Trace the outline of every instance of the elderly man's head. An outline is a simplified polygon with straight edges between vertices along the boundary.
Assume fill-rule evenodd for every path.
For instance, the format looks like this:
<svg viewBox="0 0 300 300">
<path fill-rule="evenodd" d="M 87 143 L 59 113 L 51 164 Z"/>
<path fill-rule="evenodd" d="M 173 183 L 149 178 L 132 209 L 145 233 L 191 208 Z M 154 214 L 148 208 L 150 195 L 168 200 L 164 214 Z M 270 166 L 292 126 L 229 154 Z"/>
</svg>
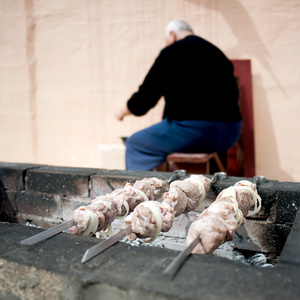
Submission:
<svg viewBox="0 0 300 300">
<path fill-rule="evenodd" d="M 192 28 L 186 21 L 180 20 L 172 20 L 166 27 L 165 32 L 166 44 L 169 45 L 189 35 L 195 34 L 194 33 Z"/>
</svg>

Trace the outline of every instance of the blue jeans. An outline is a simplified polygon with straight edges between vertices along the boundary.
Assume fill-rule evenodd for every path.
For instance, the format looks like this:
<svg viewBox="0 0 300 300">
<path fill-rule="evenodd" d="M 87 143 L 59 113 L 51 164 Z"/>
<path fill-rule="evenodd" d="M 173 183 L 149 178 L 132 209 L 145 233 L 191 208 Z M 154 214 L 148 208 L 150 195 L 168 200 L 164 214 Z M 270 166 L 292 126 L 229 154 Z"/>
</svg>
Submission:
<svg viewBox="0 0 300 300">
<path fill-rule="evenodd" d="M 191 152 L 206 153 L 217 152 L 230 149 L 236 143 L 240 136 L 242 127 L 242 121 L 225 122 L 223 121 L 209 121 L 187 120 L 184 121 L 170 120 L 167 117 L 160 122 L 143 130 L 137 132 L 127 139 L 126 144 L 126 170 L 142 170 L 149 171 L 159 166 L 166 161 L 166 156 L 171 153 L 176 152 Z"/>
</svg>

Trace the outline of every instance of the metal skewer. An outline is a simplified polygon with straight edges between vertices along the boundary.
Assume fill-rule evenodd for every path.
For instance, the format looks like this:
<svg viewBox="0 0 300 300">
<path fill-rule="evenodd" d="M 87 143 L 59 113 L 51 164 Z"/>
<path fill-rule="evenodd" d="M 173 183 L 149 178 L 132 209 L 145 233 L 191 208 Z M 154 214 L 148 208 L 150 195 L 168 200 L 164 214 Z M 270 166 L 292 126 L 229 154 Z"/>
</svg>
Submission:
<svg viewBox="0 0 300 300">
<path fill-rule="evenodd" d="M 164 271 L 163 274 L 171 276 L 172 279 L 176 273 L 183 263 L 188 257 L 197 244 L 201 242 L 199 236 L 197 236 L 192 242 L 189 246 L 186 247 L 183 251 L 178 254 L 176 258 L 172 261 Z"/>
<path fill-rule="evenodd" d="M 33 245 L 39 242 L 49 238 L 71 227 L 75 225 L 75 221 L 72 219 L 52 228 L 46 230 L 35 235 L 20 242 L 23 245 Z"/>
<path fill-rule="evenodd" d="M 177 180 L 185 176 L 186 176 L 187 172 L 186 174 L 186 170 L 182 169 L 174 171 L 172 175 L 166 180 L 164 181 L 168 184 L 169 184 L 173 181 Z"/>
<path fill-rule="evenodd" d="M 132 232 L 132 226 L 130 225 L 115 235 L 110 238 L 99 243 L 85 251 L 84 255 L 81 261 L 83 263 L 84 263 L 96 256 L 118 242 L 123 238 L 128 235 Z"/>
<path fill-rule="evenodd" d="M 198 235 L 192 242 L 189 246 L 186 247 L 183 251 L 178 254 L 176 258 L 172 261 L 164 271 L 163 274 L 170 276 L 172 279 L 178 270 L 191 253 L 198 243 L 201 243 L 200 237 Z M 224 172 L 216 172 L 212 177 L 210 183 L 211 185 L 215 184 L 218 180 L 225 179 L 228 175 Z"/>
</svg>

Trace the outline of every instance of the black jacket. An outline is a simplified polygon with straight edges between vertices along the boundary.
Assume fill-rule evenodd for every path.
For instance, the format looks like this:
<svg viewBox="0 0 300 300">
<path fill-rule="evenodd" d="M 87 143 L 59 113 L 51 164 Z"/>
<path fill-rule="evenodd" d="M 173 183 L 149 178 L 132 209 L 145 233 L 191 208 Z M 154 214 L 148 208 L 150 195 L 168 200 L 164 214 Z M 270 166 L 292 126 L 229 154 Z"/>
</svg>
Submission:
<svg viewBox="0 0 300 300">
<path fill-rule="evenodd" d="M 223 53 L 221 50 L 209 42 L 195 35 L 190 35 L 183 39 L 178 41 L 162 50 L 144 80 L 138 91 L 132 95 L 127 104 L 128 108 L 134 115 L 139 116 L 143 115 L 150 109 L 156 105 L 162 95 L 165 99 L 165 107 L 163 117 L 168 117 L 177 120 L 209 120 L 230 121 L 241 120 L 241 116 L 238 105 L 238 100 L 239 94 L 236 80 L 233 74 L 233 65 Z"/>
</svg>

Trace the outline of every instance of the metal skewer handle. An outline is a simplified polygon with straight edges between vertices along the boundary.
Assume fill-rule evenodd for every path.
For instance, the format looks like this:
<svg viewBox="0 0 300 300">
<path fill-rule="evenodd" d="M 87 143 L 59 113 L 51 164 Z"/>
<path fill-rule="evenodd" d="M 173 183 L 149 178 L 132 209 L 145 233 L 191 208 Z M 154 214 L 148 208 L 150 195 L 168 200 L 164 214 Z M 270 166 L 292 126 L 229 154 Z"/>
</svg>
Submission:
<svg viewBox="0 0 300 300">
<path fill-rule="evenodd" d="M 169 184 L 173 181 L 180 179 L 183 177 L 185 177 L 187 175 L 186 170 L 182 169 L 178 170 L 177 170 L 173 172 L 173 173 L 170 177 L 170 178 L 165 181 L 168 185 Z"/>
<path fill-rule="evenodd" d="M 20 242 L 23 245 L 33 245 L 39 242 L 54 236 L 59 233 L 75 225 L 75 221 L 72 219 L 52 228 L 46 230 L 35 235 Z"/>
<path fill-rule="evenodd" d="M 130 225 L 115 235 L 108 239 L 101 242 L 90 248 L 85 252 L 81 262 L 84 263 L 88 261 L 99 254 L 118 242 L 123 238 L 128 235 L 132 232 L 132 228 L 131 225 Z"/>
<path fill-rule="evenodd" d="M 172 263 L 164 270 L 163 274 L 171 276 L 171 278 L 174 277 L 174 276 L 180 267 L 183 263 L 188 257 L 197 244 L 200 242 L 200 238 L 198 236 L 192 241 L 193 242 L 186 247 L 183 251 L 179 253 Z"/>
<path fill-rule="evenodd" d="M 226 179 L 227 177 L 227 173 L 223 172 L 218 172 L 214 173 L 214 174 L 211 179 L 211 184 L 215 184 L 218 180 Z"/>
</svg>

